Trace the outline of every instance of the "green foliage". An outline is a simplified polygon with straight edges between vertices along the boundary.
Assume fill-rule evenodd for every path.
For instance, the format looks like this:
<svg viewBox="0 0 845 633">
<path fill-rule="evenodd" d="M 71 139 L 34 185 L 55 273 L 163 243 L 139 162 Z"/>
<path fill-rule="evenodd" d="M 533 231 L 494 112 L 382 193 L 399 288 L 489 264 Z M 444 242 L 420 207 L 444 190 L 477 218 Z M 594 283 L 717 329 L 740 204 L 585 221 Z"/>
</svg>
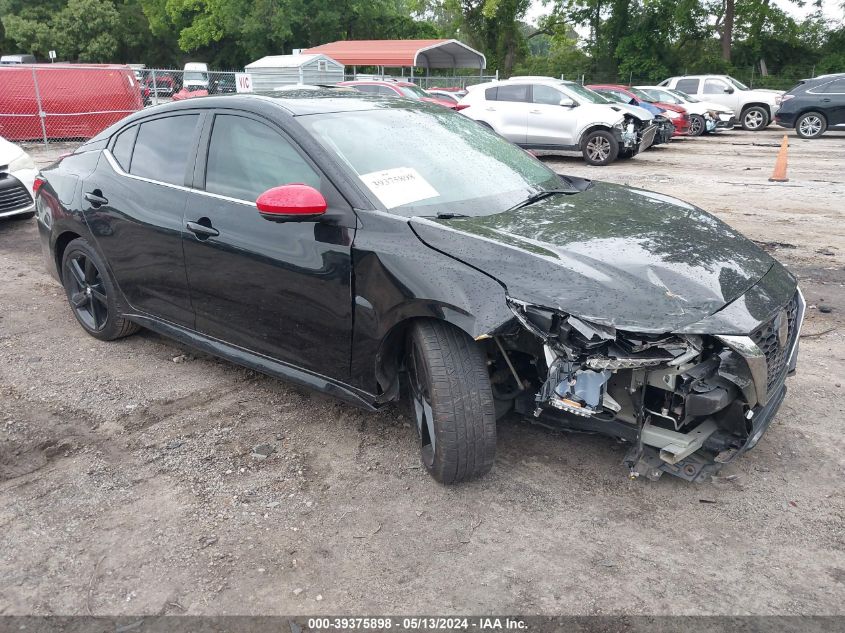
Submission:
<svg viewBox="0 0 845 633">
<path fill-rule="evenodd" d="M 798 22 L 771 0 L 736 0 L 730 61 L 725 61 L 719 39 L 728 0 L 545 0 L 548 13 L 531 26 L 522 21 L 533 0 L 224 0 L 0 0 L 0 51 L 30 53 L 46 60 L 48 50 L 56 49 L 60 60 L 101 62 L 134 62 L 161 67 L 180 66 L 189 59 L 206 61 L 218 68 L 237 68 L 264 55 L 284 53 L 340 39 L 389 39 L 451 37 L 462 40 L 487 55 L 489 73 L 498 70 L 502 77 L 515 73 L 579 78 L 583 74 L 588 81 L 657 81 L 673 74 L 707 72 L 730 73 L 757 86 L 787 87 L 804 76 L 845 70 L 845 24 L 831 25 L 819 11 Z M 774 76 L 760 76 L 764 68 Z"/>
</svg>

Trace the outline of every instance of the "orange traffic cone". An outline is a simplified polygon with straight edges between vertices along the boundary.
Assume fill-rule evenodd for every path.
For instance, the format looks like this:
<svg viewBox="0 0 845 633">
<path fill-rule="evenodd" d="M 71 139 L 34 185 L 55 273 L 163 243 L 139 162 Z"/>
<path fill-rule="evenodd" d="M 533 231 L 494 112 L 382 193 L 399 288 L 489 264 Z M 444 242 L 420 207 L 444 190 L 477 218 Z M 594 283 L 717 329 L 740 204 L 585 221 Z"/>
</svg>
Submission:
<svg viewBox="0 0 845 633">
<path fill-rule="evenodd" d="M 788 141 L 787 135 L 784 135 L 776 160 L 774 169 L 772 175 L 769 179 L 770 182 L 786 182 L 790 179 L 787 178 L 787 163 Z"/>
</svg>

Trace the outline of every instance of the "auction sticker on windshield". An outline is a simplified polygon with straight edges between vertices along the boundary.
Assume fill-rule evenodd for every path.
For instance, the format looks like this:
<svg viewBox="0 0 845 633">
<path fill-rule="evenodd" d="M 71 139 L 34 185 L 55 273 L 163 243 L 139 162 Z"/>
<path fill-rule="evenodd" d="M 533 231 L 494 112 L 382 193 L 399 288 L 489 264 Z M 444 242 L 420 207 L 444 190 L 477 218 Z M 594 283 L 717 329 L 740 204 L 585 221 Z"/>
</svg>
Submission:
<svg viewBox="0 0 845 633">
<path fill-rule="evenodd" d="M 359 177 L 387 208 L 392 208 L 430 198 L 437 197 L 439 193 L 414 169 L 409 167 L 400 167 L 391 169 L 364 174 Z"/>
</svg>

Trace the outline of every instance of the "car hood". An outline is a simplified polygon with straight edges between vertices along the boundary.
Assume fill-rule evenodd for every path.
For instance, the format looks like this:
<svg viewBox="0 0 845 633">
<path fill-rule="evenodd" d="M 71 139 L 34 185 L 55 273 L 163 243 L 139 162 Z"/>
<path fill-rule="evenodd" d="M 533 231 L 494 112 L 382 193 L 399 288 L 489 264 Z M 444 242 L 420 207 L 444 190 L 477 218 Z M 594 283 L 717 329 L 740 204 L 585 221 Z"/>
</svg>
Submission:
<svg viewBox="0 0 845 633">
<path fill-rule="evenodd" d="M 24 152 L 20 147 L 0 137 L 0 166 L 6 166 L 13 160 L 21 156 Z"/>
<path fill-rule="evenodd" d="M 751 95 L 764 100 L 769 103 L 774 104 L 777 97 L 783 95 L 786 91 L 770 89 L 752 89 L 743 93 L 746 95 Z"/>
<path fill-rule="evenodd" d="M 486 216 L 440 220 L 415 217 L 410 220 L 412 228 L 424 243 L 491 276 L 504 285 L 511 298 L 558 310 L 619 329 L 647 333 L 675 332 L 712 314 L 739 297 L 762 278 L 775 263 L 771 257 L 726 224 L 698 208 L 662 194 L 605 183 L 599 183 L 575 195 L 556 195 L 522 208 Z"/>
</svg>

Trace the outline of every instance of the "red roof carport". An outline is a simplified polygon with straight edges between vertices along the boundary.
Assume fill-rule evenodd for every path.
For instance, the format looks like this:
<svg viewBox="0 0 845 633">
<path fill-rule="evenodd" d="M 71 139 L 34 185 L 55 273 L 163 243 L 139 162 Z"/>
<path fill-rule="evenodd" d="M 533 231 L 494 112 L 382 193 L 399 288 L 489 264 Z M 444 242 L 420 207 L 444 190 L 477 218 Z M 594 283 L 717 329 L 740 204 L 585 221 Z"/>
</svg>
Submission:
<svg viewBox="0 0 845 633">
<path fill-rule="evenodd" d="M 326 55 L 346 65 L 357 66 L 402 67 L 410 67 L 412 77 L 414 67 L 424 67 L 427 71 L 434 68 L 478 68 L 481 72 L 486 66 L 486 59 L 484 55 L 461 42 L 453 39 L 425 39 L 421 40 L 355 40 L 337 41 L 302 51 L 307 54 L 318 53 Z"/>
</svg>

